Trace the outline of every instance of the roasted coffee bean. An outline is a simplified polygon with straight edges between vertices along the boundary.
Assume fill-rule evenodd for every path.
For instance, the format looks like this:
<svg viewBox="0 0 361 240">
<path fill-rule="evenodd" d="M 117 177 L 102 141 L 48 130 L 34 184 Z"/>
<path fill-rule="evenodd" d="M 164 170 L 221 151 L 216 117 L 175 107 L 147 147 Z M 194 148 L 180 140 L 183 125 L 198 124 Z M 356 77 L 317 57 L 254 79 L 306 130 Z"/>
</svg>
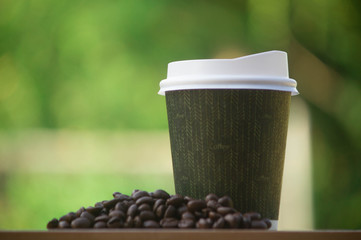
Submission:
<svg viewBox="0 0 361 240">
<path fill-rule="evenodd" d="M 135 204 L 135 201 L 133 200 L 123 200 L 122 203 L 125 208 L 129 208 L 131 205 Z"/>
<path fill-rule="evenodd" d="M 105 208 L 103 208 L 99 214 L 100 215 L 107 215 L 109 212 L 109 210 Z"/>
<path fill-rule="evenodd" d="M 160 228 L 160 224 L 157 222 L 153 220 L 148 220 L 144 222 L 143 225 L 144 228 Z"/>
<path fill-rule="evenodd" d="M 102 202 L 97 202 L 97 204 L 96 202 L 94 206 L 97 207 L 102 207 L 103 208 L 104 207 Z"/>
<path fill-rule="evenodd" d="M 80 217 L 81 213 L 85 211 L 86 211 L 84 207 L 81 207 L 76 213 L 76 217 Z"/>
<path fill-rule="evenodd" d="M 225 221 L 222 217 L 220 218 L 215 222 L 214 223 L 212 227 L 216 229 L 223 228 L 225 224 Z"/>
<path fill-rule="evenodd" d="M 267 229 L 268 227 L 265 221 L 261 220 L 252 220 L 251 223 L 251 228 L 254 229 Z"/>
<path fill-rule="evenodd" d="M 70 226 L 69 222 L 65 221 L 61 221 L 60 220 L 59 225 L 58 227 L 63 229 L 64 228 L 70 228 Z"/>
<path fill-rule="evenodd" d="M 214 220 L 212 221 L 218 220 L 221 216 L 222 218 L 222 215 L 216 212 L 212 211 L 208 213 L 210 214 L 208 215 L 210 219 Z"/>
<path fill-rule="evenodd" d="M 197 220 L 198 219 L 203 218 L 207 218 L 207 216 L 204 212 L 200 211 L 196 211 L 195 213 L 194 211 L 194 214 Z"/>
<path fill-rule="evenodd" d="M 119 210 L 125 212 L 127 211 L 127 207 L 121 202 L 119 202 L 115 205 L 114 209 L 117 210 Z"/>
<path fill-rule="evenodd" d="M 207 207 L 207 205 L 205 201 L 203 200 L 192 200 L 187 203 L 187 207 L 190 212 L 193 212 L 202 210 L 202 209 Z"/>
<path fill-rule="evenodd" d="M 228 196 L 223 196 L 225 197 L 222 197 L 218 199 L 218 203 L 225 207 L 229 207 L 233 208 L 233 203 L 232 199 Z"/>
<path fill-rule="evenodd" d="M 233 217 L 234 216 L 237 223 L 238 228 L 239 227 L 242 227 L 243 223 L 243 215 L 239 212 L 235 212 L 237 213 L 233 213 Z"/>
<path fill-rule="evenodd" d="M 164 205 L 165 204 L 165 200 L 163 199 L 157 199 L 154 204 L 153 207 L 153 211 L 155 212 L 160 205 Z"/>
<path fill-rule="evenodd" d="M 134 200 L 137 200 L 142 197 L 150 197 L 149 193 L 145 191 L 138 191 L 136 192 L 132 195 L 132 196 Z"/>
<path fill-rule="evenodd" d="M 67 221 L 69 223 L 77 217 L 75 213 L 73 212 L 71 212 L 59 218 L 59 221 Z"/>
<path fill-rule="evenodd" d="M 132 205 L 128 208 L 127 215 L 133 217 L 135 217 L 138 213 L 138 206 L 135 204 Z"/>
<path fill-rule="evenodd" d="M 141 228 L 142 226 L 142 221 L 140 217 L 141 216 L 136 216 L 133 221 L 134 223 L 134 227 L 137 228 Z"/>
<path fill-rule="evenodd" d="M 232 228 L 238 228 L 239 226 L 239 222 L 238 222 L 236 217 L 232 214 L 227 214 L 224 218 L 225 222 L 227 227 Z"/>
<path fill-rule="evenodd" d="M 124 212 L 123 212 L 119 210 L 114 210 L 110 212 L 109 215 L 110 218 L 115 217 L 117 217 L 123 220 L 125 217 L 125 216 Z"/>
<path fill-rule="evenodd" d="M 57 228 L 59 223 L 58 219 L 54 218 L 52 220 L 48 222 L 47 227 L 47 229 L 52 229 Z"/>
<path fill-rule="evenodd" d="M 150 211 L 151 209 L 150 205 L 145 203 L 143 204 L 138 207 L 139 211 L 143 211 L 148 210 Z"/>
<path fill-rule="evenodd" d="M 209 215 L 209 214 L 212 210 L 209 208 L 203 208 L 201 211 L 203 215 L 207 217 L 208 219 Z"/>
<path fill-rule="evenodd" d="M 165 205 L 160 205 L 156 210 L 156 215 L 159 219 L 163 218 L 164 215 L 167 208 Z"/>
<path fill-rule="evenodd" d="M 107 228 L 107 223 L 103 221 L 98 221 L 100 222 L 96 222 L 93 227 L 98 229 L 101 228 Z"/>
<path fill-rule="evenodd" d="M 89 220 L 91 223 L 94 222 L 95 218 L 95 216 L 91 214 L 90 213 L 85 211 L 86 212 L 84 212 L 79 216 L 81 217 L 89 219 Z"/>
<path fill-rule="evenodd" d="M 249 215 L 243 215 L 242 218 L 242 228 L 250 228 L 251 226 L 251 219 Z"/>
<path fill-rule="evenodd" d="M 174 218 L 166 218 L 162 219 L 160 223 L 163 228 L 177 228 L 178 226 L 178 220 Z"/>
<path fill-rule="evenodd" d="M 117 203 L 121 201 L 121 200 L 117 198 L 114 198 L 108 201 L 104 201 L 103 204 L 105 208 L 110 209 L 114 207 Z"/>
<path fill-rule="evenodd" d="M 107 215 L 99 215 L 101 216 L 97 216 L 94 220 L 96 222 L 100 221 L 107 222 L 109 220 L 109 216 Z"/>
<path fill-rule="evenodd" d="M 230 213 L 235 213 L 236 211 L 236 210 L 230 207 L 218 207 L 217 210 L 218 213 L 224 216 Z"/>
<path fill-rule="evenodd" d="M 92 206 L 88 207 L 87 206 L 86 211 L 95 216 L 99 214 L 103 208 L 104 207 L 90 207 Z"/>
<path fill-rule="evenodd" d="M 164 216 L 164 218 L 172 218 L 176 217 L 177 213 L 177 209 L 172 205 L 169 205 L 165 211 Z"/>
<path fill-rule="evenodd" d="M 263 219 L 267 226 L 267 228 L 270 228 L 272 225 L 271 221 L 269 220 L 271 219 L 266 218 L 264 219 Z"/>
<path fill-rule="evenodd" d="M 110 228 L 122 228 L 123 226 L 124 225 L 122 220 L 120 220 L 122 219 L 117 217 L 113 217 L 109 219 L 107 223 L 107 227 Z"/>
<path fill-rule="evenodd" d="M 194 200 L 194 199 L 188 196 L 185 196 L 184 198 L 184 202 L 186 205 L 189 201 Z"/>
<path fill-rule="evenodd" d="M 217 201 L 213 200 L 209 200 L 207 203 L 207 207 L 215 210 L 219 207 L 221 206 Z"/>
<path fill-rule="evenodd" d="M 184 219 L 190 219 L 194 221 L 196 220 L 196 218 L 193 213 L 186 211 L 188 212 L 185 212 L 183 213 L 181 218 Z"/>
<path fill-rule="evenodd" d="M 200 218 L 196 224 L 196 227 L 201 229 L 205 229 L 210 228 L 212 227 L 211 222 L 207 221 L 208 220 L 204 218 Z"/>
<path fill-rule="evenodd" d="M 166 204 L 167 206 L 172 205 L 176 207 L 177 207 L 183 204 L 184 202 L 184 200 L 182 196 L 178 194 L 177 194 L 175 195 L 174 195 L 167 199 Z"/>
<path fill-rule="evenodd" d="M 163 190 L 157 189 L 159 190 L 157 190 L 153 192 L 153 198 L 167 199 L 170 198 L 170 195 L 166 192 Z"/>
<path fill-rule="evenodd" d="M 154 199 L 149 196 L 145 196 L 141 197 L 136 200 L 136 204 L 139 206 L 145 203 L 152 205 L 154 201 Z"/>
<path fill-rule="evenodd" d="M 255 220 L 260 220 L 261 219 L 261 215 L 259 213 L 253 212 L 247 212 L 249 213 L 245 213 L 244 215 L 249 216 L 252 221 Z"/>
<path fill-rule="evenodd" d="M 179 206 L 177 210 L 177 212 L 178 216 L 182 216 L 183 213 L 187 211 L 188 211 L 188 209 L 186 205 L 184 204 L 180 206 Z"/>
<path fill-rule="evenodd" d="M 141 190 L 138 189 L 134 189 L 132 192 L 131 196 L 132 196 L 137 192 Z"/>
<path fill-rule="evenodd" d="M 152 211 L 148 210 L 140 212 L 140 215 L 139 215 L 142 221 L 151 220 L 155 220 L 156 216 L 155 215 Z"/>
<path fill-rule="evenodd" d="M 116 197 L 117 196 L 122 194 L 119 192 L 115 192 L 112 194 L 115 199 Z"/>
<path fill-rule="evenodd" d="M 132 228 L 134 225 L 134 219 L 130 216 L 128 216 L 125 223 L 124 222 L 124 227 L 127 228 Z"/>
<path fill-rule="evenodd" d="M 178 224 L 178 228 L 185 228 L 183 229 L 190 228 L 194 228 L 195 226 L 195 221 L 192 219 L 183 219 L 181 220 L 180 220 Z"/>
<path fill-rule="evenodd" d="M 88 218 L 82 217 L 74 219 L 71 223 L 71 227 L 74 228 L 90 228 L 91 226 L 91 222 Z"/>
<path fill-rule="evenodd" d="M 208 194 L 205 198 L 206 203 L 207 202 L 211 200 L 218 201 L 218 196 L 212 193 Z"/>
</svg>

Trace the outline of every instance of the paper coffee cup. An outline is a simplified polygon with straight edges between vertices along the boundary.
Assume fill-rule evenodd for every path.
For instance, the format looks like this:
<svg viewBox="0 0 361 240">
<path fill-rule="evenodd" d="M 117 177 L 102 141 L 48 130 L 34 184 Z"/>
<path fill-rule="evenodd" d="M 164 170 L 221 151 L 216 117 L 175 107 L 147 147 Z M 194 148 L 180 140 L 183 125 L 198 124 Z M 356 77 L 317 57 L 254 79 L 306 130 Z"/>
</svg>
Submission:
<svg viewBox="0 0 361 240">
<path fill-rule="evenodd" d="M 166 96 L 167 109 L 175 186 L 176 193 L 202 199 L 209 193 L 214 193 L 220 196 L 229 195 L 233 200 L 236 209 L 242 212 L 256 211 L 273 222 L 273 229 L 277 229 L 280 198 L 289 114 L 290 97 L 297 94 L 296 81 L 288 77 L 287 53 L 278 51 L 272 51 L 234 59 L 196 60 L 173 62 L 168 65 L 168 77 L 160 83 L 160 89 L 159 94 Z"/>
</svg>

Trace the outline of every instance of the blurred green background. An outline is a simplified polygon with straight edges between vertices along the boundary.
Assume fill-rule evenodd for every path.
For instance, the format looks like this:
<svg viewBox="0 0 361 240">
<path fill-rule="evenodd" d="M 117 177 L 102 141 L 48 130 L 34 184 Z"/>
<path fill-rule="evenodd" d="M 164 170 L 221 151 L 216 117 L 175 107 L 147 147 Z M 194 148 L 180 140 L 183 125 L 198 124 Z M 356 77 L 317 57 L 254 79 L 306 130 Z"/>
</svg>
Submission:
<svg viewBox="0 0 361 240">
<path fill-rule="evenodd" d="M 56 1 L 38 0 L 0 0 L 0 229 L 44 229 L 50 219 L 112 197 L 114 190 L 129 194 L 136 188 L 152 191 L 160 187 L 174 194 L 164 98 L 157 95 L 160 80 L 166 78 L 167 64 L 175 60 L 210 58 L 232 58 L 254 53 L 276 49 L 288 52 L 290 76 L 298 81 L 298 89 L 302 95 L 295 97 L 307 107 L 311 128 L 302 130 L 311 132 L 313 229 L 361 229 L 361 73 L 360 69 L 361 47 L 361 0 L 264 0 L 194 1 L 138 0 L 101 1 L 67 0 Z M 303 152 L 302 145 L 293 151 Z"/>
</svg>

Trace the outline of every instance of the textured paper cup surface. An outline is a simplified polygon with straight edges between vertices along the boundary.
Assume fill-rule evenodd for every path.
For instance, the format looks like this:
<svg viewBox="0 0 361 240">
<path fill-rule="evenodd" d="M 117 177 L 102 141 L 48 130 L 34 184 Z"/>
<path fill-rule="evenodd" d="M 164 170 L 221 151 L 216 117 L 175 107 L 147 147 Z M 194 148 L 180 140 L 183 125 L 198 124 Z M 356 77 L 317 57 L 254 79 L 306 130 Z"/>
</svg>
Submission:
<svg viewBox="0 0 361 240">
<path fill-rule="evenodd" d="M 281 187 L 287 131 L 290 99 L 291 93 L 283 91 L 234 89 L 203 89 L 197 90 L 166 91 L 166 99 L 175 185 L 176 193 L 202 199 L 209 193 L 214 193 L 220 196 L 228 195 L 234 200 L 235 208 L 243 212 L 256 211 L 273 220 L 278 220 Z"/>
</svg>

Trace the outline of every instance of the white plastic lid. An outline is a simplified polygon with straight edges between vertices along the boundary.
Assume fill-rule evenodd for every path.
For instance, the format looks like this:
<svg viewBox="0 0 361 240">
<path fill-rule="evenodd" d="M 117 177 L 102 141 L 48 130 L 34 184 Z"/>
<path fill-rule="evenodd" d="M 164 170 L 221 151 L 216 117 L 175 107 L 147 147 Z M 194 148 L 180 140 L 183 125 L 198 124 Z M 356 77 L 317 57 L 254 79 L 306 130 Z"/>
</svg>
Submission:
<svg viewBox="0 0 361 240">
<path fill-rule="evenodd" d="M 167 79 L 160 81 L 160 91 L 157 93 L 164 96 L 166 91 L 197 89 L 253 89 L 272 90 L 289 91 L 293 95 L 299 94 L 296 88 L 297 82 L 289 77 L 288 72 L 288 68 L 287 53 L 282 51 L 270 51 L 232 59 L 215 59 L 193 60 L 179 61 L 168 63 L 168 70 Z"/>
</svg>

